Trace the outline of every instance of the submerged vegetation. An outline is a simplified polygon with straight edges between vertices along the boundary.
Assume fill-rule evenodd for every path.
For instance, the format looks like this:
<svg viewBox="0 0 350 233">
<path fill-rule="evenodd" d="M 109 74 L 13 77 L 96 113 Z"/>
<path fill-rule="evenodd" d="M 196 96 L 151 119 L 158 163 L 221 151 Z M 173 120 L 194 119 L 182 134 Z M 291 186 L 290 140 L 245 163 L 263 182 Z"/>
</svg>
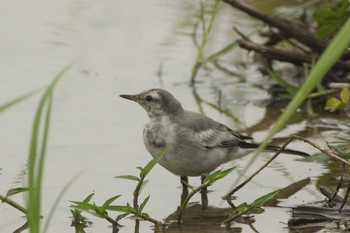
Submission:
<svg viewBox="0 0 350 233">
<path fill-rule="evenodd" d="M 275 121 L 260 149 L 262 150 L 277 132 L 284 128 L 292 116 L 305 101 L 310 102 L 317 98 L 325 98 L 321 103 L 323 108 L 332 112 L 348 108 L 350 96 L 349 91 L 349 64 L 350 24 L 349 1 L 336 1 L 328 5 L 320 7 L 312 6 L 313 13 L 308 15 L 309 19 L 301 24 L 294 21 L 273 17 L 260 12 L 239 1 L 230 0 L 200 1 L 198 21 L 194 30 L 201 30 L 201 37 L 198 41 L 196 32 L 194 36 L 198 44 L 198 52 L 193 65 L 189 81 L 194 88 L 200 77 L 198 72 L 210 62 L 219 68 L 219 59 L 239 46 L 246 49 L 260 54 L 265 60 L 267 65 L 264 70 L 283 90 L 278 96 L 291 100 L 282 115 Z M 139 231 L 140 221 L 146 221 L 153 224 L 157 227 L 165 228 L 175 221 L 179 224 L 183 224 L 186 211 L 192 207 L 191 198 L 205 188 L 228 175 L 234 168 L 215 171 L 210 174 L 205 174 L 204 183 L 195 188 L 187 184 L 191 191 L 178 207 L 174 217 L 170 217 L 164 220 L 159 220 L 144 211 L 152 194 L 141 200 L 143 187 L 147 184 L 148 175 L 165 153 L 166 149 L 143 167 L 139 167 L 139 175 L 118 175 L 117 179 L 125 179 L 135 186 L 131 202 L 115 204 L 124 193 L 119 193 L 109 198 L 101 204 L 97 204 L 92 200 L 96 193 L 90 193 L 81 201 L 71 201 L 72 224 L 77 232 L 84 232 L 93 222 L 84 215 L 88 214 L 106 220 L 113 228 L 112 232 L 118 232 L 122 226 L 121 221 L 128 219 L 135 222 L 135 232 Z M 0 195 L 0 199 L 5 203 L 20 211 L 26 216 L 28 222 L 16 232 L 23 231 L 27 226 L 31 233 L 47 232 L 53 217 L 54 212 L 67 189 L 73 184 L 76 177 L 63 188 L 47 216 L 42 215 L 42 195 L 46 152 L 48 143 L 54 90 L 57 84 L 70 67 L 70 65 L 58 74 L 45 89 L 39 102 L 33 124 L 27 166 L 27 178 L 26 187 L 19 187 L 8 190 L 6 196 Z M 268 30 L 260 33 L 269 39 L 263 46 L 249 40 L 250 35 L 245 35 L 236 28 L 236 32 L 241 36 L 241 40 L 234 40 L 215 53 L 205 58 L 204 52 L 215 20 L 224 2 L 261 20 L 268 25 Z M 227 227 L 237 219 L 252 213 L 268 202 L 277 201 L 283 191 L 293 189 L 283 198 L 287 198 L 292 194 L 303 188 L 306 184 L 297 182 L 290 187 L 282 188 L 257 198 L 251 204 L 243 203 L 224 210 L 226 216 L 219 220 Z M 316 144 L 306 139 L 295 137 L 286 142 L 285 146 L 294 138 L 305 141 L 343 166 L 347 167 L 350 153 L 350 127 L 347 123 L 343 129 L 347 137 L 339 137 L 335 142 L 327 143 L 328 148 L 322 148 Z M 303 84 L 299 86 L 288 81 L 289 77 L 284 77 L 273 67 L 276 60 L 288 62 L 294 65 L 296 70 L 303 66 Z M 0 114 L 6 111 L 39 92 L 33 91 L 0 106 Z M 333 195 L 328 195 L 331 202 L 335 202 L 339 206 L 336 198 L 346 172 L 344 168 L 339 185 Z M 26 204 L 22 205 L 12 200 L 11 196 L 24 193 Z M 349 187 L 340 209 L 349 207 L 345 205 L 350 189 Z M 304 25 L 318 23 L 314 31 Z M 340 215 L 339 220 L 349 220 L 347 215 Z M 314 105 L 310 103 L 308 112 L 312 114 Z M 279 47 L 288 44 L 288 50 Z M 238 187 L 243 187 L 249 180 Z M 302 214 L 305 209 L 299 208 Z M 319 209 L 311 210 L 311 214 Z M 290 52 L 297 49 L 298 53 Z M 302 24 L 301 29 L 295 29 Z M 247 170 L 253 159 L 247 166 Z M 40 223 L 44 220 L 45 224 Z"/>
</svg>

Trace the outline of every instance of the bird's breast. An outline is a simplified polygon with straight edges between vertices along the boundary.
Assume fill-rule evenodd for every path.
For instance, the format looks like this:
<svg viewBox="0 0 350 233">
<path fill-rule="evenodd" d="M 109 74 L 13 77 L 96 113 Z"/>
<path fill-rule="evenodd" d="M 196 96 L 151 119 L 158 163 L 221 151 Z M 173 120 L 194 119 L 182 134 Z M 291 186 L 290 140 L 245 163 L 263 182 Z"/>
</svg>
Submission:
<svg viewBox="0 0 350 233">
<path fill-rule="evenodd" d="M 150 121 L 152 122 L 147 123 L 144 129 L 143 134 L 144 143 L 147 149 L 151 154 L 152 156 L 156 156 L 160 151 L 170 143 L 172 127 L 170 123 L 162 121 L 154 122 Z"/>
</svg>

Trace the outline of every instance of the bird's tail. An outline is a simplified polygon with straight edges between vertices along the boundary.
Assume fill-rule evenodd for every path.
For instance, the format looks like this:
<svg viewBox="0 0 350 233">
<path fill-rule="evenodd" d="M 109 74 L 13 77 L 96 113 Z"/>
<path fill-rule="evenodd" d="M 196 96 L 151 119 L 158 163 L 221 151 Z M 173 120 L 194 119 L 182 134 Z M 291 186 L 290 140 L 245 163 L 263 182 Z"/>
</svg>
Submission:
<svg viewBox="0 0 350 233">
<path fill-rule="evenodd" d="M 310 154 L 301 151 L 289 149 L 282 149 L 282 153 L 297 155 L 306 157 L 311 155 L 308 155 Z M 258 144 L 245 142 L 240 140 L 239 145 L 242 148 L 251 149 L 255 149 L 259 147 L 260 145 Z M 264 151 L 277 152 L 281 147 L 269 145 L 265 147 Z"/>
</svg>

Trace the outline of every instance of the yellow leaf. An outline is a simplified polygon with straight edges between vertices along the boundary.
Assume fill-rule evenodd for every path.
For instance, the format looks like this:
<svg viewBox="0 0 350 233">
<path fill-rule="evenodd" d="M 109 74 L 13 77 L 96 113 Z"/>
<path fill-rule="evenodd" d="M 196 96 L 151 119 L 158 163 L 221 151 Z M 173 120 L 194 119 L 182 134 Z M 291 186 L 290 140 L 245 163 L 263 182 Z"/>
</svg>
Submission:
<svg viewBox="0 0 350 233">
<path fill-rule="evenodd" d="M 329 101 L 327 101 L 325 109 L 330 111 L 332 112 L 336 110 L 341 106 L 343 105 L 342 101 L 341 101 L 338 99 L 333 97 L 329 99 L 327 100 Z"/>
<path fill-rule="evenodd" d="M 345 87 L 343 88 L 342 89 L 340 93 L 340 95 L 341 101 L 345 104 L 347 104 L 349 100 L 349 94 L 350 96 L 349 88 Z"/>
</svg>

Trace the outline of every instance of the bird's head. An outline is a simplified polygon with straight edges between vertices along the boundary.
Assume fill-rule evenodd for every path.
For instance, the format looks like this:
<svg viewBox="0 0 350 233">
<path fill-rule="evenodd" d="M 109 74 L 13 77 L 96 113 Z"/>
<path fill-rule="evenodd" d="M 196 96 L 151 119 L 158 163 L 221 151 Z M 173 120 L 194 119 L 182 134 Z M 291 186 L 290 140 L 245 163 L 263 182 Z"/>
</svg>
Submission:
<svg viewBox="0 0 350 233">
<path fill-rule="evenodd" d="M 120 97 L 137 102 L 139 104 L 145 109 L 147 113 L 150 118 L 165 115 L 170 117 L 175 115 L 180 114 L 184 111 L 179 101 L 175 99 L 173 95 L 167 91 L 162 89 L 152 89 L 145 91 L 135 95 L 120 95 Z"/>
</svg>

